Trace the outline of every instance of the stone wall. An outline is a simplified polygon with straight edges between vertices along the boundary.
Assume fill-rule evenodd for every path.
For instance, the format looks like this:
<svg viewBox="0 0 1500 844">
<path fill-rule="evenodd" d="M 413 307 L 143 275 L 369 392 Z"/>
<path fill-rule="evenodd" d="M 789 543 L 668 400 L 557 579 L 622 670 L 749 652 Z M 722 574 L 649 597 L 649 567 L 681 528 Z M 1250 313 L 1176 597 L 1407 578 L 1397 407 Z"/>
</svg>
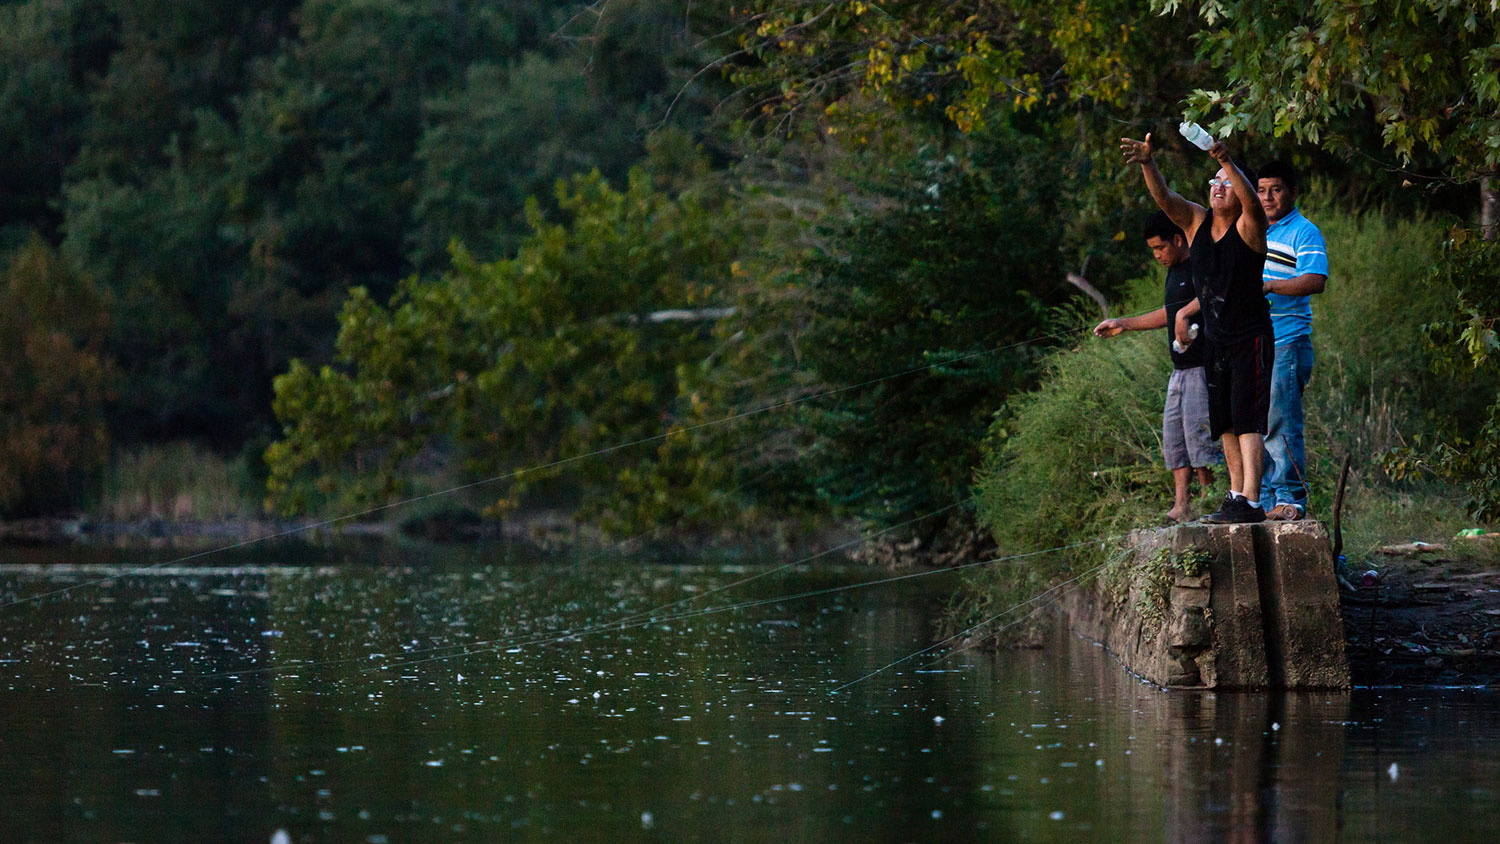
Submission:
<svg viewBox="0 0 1500 844">
<path fill-rule="evenodd" d="M 1299 521 L 1227 526 L 1192 525 L 1132 532 L 1127 541 L 1126 575 L 1069 591 L 1062 601 L 1073 631 L 1102 644 L 1133 672 L 1161 686 L 1221 688 L 1348 688 L 1350 684 L 1338 591 L 1327 532 L 1319 521 Z M 1185 558 L 1207 558 L 1203 572 L 1191 576 L 1175 566 L 1152 582 L 1152 567 Z"/>
</svg>

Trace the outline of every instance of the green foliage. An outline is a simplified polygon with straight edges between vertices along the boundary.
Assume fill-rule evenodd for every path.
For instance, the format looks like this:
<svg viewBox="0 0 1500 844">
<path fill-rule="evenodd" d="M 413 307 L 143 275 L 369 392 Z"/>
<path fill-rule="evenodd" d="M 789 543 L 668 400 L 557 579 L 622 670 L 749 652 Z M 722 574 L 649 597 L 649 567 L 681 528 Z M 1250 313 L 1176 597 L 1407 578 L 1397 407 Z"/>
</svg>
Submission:
<svg viewBox="0 0 1500 844">
<path fill-rule="evenodd" d="M 1175 556 L 1174 560 L 1177 567 L 1188 577 L 1196 577 L 1205 573 L 1213 559 L 1212 555 L 1200 549 L 1188 549 Z"/>
<path fill-rule="evenodd" d="M 387 308 L 357 288 L 343 307 L 337 367 L 314 368 L 298 361 L 276 381 L 276 410 L 286 434 L 267 451 L 272 499 L 285 510 L 307 509 L 332 494 L 338 506 L 381 501 L 402 490 L 420 463 L 447 466 L 468 479 L 508 475 L 485 492 L 495 512 L 505 512 L 530 493 L 563 492 L 610 527 L 634 526 L 696 506 L 720 516 L 733 502 L 709 496 L 731 471 L 715 454 L 698 453 L 693 436 L 656 436 L 705 413 L 700 395 L 683 386 L 714 351 L 711 333 L 700 320 L 658 321 L 651 314 L 668 309 L 699 309 L 723 304 L 739 242 L 736 230 L 690 195 L 673 197 L 655 190 L 646 171 L 634 170 L 625 191 L 616 191 L 596 173 L 559 185 L 558 203 L 570 218 L 567 224 L 547 223 L 532 209 L 532 230 L 515 257 L 485 265 L 456 250 L 451 272 L 438 280 L 405 280 Z M 604 453 L 587 460 L 571 460 L 602 449 Z"/>
<path fill-rule="evenodd" d="M 1433 353 L 1431 368 L 1436 372 L 1478 381 L 1482 386 L 1469 389 L 1488 399 L 1494 399 L 1494 375 L 1500 360 L 1496 353 L 1500 348 L 1495 329 L 1500 311 L 1500 295 L 1493 281 L 1500 272 L 1500 243 L 1484 240 L 1473 232 L 1455 228 L 1444 244 L 1443 252 L 1428 281 L 1431 287 L 1457 291 L 1458 309 L 1463 318 L 1434 321 L 1424 327 Z M 1410 444 L 1391 449 L 1383 455 L 1382 466 L 1396 478 L 1410 478 L 1423 469 L 1463 483 L 1467 493 L 1466 507 L 1474 518 L 1488 523 L 1500 519 L 1500 401 L 1493 401 L 1477 420 L 1459 415 L 1446 415 L 1437 431 L 1430 437 L 1414 436 Z"/>
<path fill-rule="evenodd" d="M 856 210 L 849 221 L 827 232 L 827 244 L 806 263 L 808 329 L 801 341 L 803 365 L 827 385 L 861 385 L 810 402 L 802 414 L 817 440 L 808 460 L 833 505 L 881 523 L 901 522 L 966 497 L 982 434 L 992 413 L 1014 391 L 1031 383 L 1039 353 L 1035 341 L 1047 334 L 1045 298 L 1061 299 L 1062 261 L 1053 233 L 1054 222 L 1066 213 L 1059 172 L 1049 168 L 1041 138 L 999 133 L 967 158 L 932 156 L 920 171 L 879 186 L 872 208 Z M 869 385 L 864 381 L 899 374 Z"/>
<path fill-rule="evenodd" d="M 1325 292 L 1312 298 L 1316 367 L 1305 394 L 1309 471 L 1314 507 L 1326 513 L 1344 454 L 1351 455 L 1356 472 L 1364 472 L 1376 455 L 1418 436 L 1429 437 L 1443 420 L 1475 420 L 1488 403 L 1478 385 L 1460 387 L 1453 379 L 1433 377 L 1434 348 L 1424 339 L 1422 326 L 1449 313 L 1458 290 L 1430 274 L 1443 227 L 1427 218 L 1398 219 L 1379 213 L 1354 215 L 1319 206 L 1315 198 L 1303 211 L 1324 231 L 1333 272 Z"/>
<path fill-rule="evenodd" d="M 1494 5 L 1445 0 L 1348 3 L 1341 0 L 1188 0 L 1152 0 L 1153 8 L 1164 13 L 1192 7 L 1208 26 L 1197 34 L 1198 56 L 1224 69 L 1223 89 L 1195 91 L 1190 100 L 1194 116 L 1219 115 L 1212 125 L 1217 132 L 1253 130 L 1342 149 L 1353 126 L 1373 120 L 1380 127 L 1383 143 L 1408 162 L 1419 149 L 1430 150 L 1448 161 L 1449 172 L 1468 179 L 1500 163 L 1500 120 L 1494 107 L 1500 100 L 1500 47 L 1496 46 L 1500 13 Z"/>
<path fill-rule="evenodd" d="M 510 253 L 526 230 L 525 199 L 541 194 L 545 213 L 557 212 L 548 195 L 554 179 L 598 167 L 618 180 L 640 156 L 684 65 L 698 55 L 685 30 L 702 16 L 691 7 L 621 0 L 584 15 L 584 4 L 530 0 L 257 0 L 204 7 L 147 0 L 29 0 L 0 7 L 0 139 L 12 157 L 0 180 L 0 250 L 16 247 L 31 230 L 41 231 L 118 303 L 106 345 L 127 385 L 111 414 L 111 428 L 125 442 L 196 437 L 229 449 L 263 434 L 270 421 L 270 380 L 294 358 L 325 361 L 331 352 L 338 306 L 349 287 L 365 286 L 381 301 L 413 269 L 438 270 L 451 240 L 459 237 L 486 259 Z M 675 112 L 701 119 L 704 104 L 689 94 Z"/>
<path fill-rule="evenodd" d="M 1162 403 L 1170 365 L 1161 333 L 1144 332 L 1107 342 L 1089 337 L 1051 356 L 1037 389 L 1012 397 L 990 428 L 977 478 L 979 522 L 993 532 L 1000 547 L 1018 552 L 1037 550 L 1120 533 L 1160 511 L 1155 503 L 1168 503 L 1170 479 L 1161 467 L 1159 435 Z M 1124 309 L 1132 313 L 1159 307 L 1159 281 L 1140 281 Z M 1075 557 L 1045 559 L 1032 565 L 1062 571 Z M 1080 319 L 1073 324 L 1081 334 L 1092 321 Z"/>
<path fill-rule="evenodd" d="M 8 350 L 0 360 L 0 512 L 41 512 L 70 504 L 107 455 L 108 439 L 103 413 L 111 378 L 111 366 L 96 342 L 109 320 L 104 301 L 88 279 L 73 271 L 57 253 L 35 237 L 8 257 L 0 280 L 0 347 Z"/>
<path fill-rule="evenodd" d="M 739 35 L 743 51 L 757 61 L 735 65 L 734 80 L 764 95 L 755 101 L 760 115 L 777 117 L 818 108 L 836 124 L 853 118 L 854 131 L 867 131 L 871 103 L 921 116 L 939 116 L 966 133 L 1007 110 L 1080 102 L 1132 111 L 1146 101 L 1169 102 L 1186 89 L 1179 78 L 1190 49 L 1183 19 L 1140 15 L 1138 5 L 1119 0 L 1058 4 L 1016 0 L 954 3 L 841 0 L 810 9 L 806 4 L 755 0 L 739 10 L 745 25 Z"/>
</svg>

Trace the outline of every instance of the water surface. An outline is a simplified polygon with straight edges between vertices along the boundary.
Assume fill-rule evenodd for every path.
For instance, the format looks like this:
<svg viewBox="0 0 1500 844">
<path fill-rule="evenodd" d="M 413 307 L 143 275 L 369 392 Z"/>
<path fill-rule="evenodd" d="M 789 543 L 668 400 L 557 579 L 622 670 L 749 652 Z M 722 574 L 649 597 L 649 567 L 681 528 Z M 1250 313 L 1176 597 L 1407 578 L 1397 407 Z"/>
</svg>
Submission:
<svg viewBox="0 0 1500 844">
<path fill-rule="evenodd" d="M 70 591 L 0 609 L 0 833 L 5 841 L 265 841 L 282 828 L 296 841 L 1187 841 L 1492 841 L 1500 823 L 1500 700 L 1485 690 L 1384 690 L 1294 695 L 1164 692 L 1136 681 L 1096 647 L 1058 630 L 1044 650 L 902 659 L 935 639 L 931 621 L 957 582 L 951 573 L 881 584 L 891 573 L 848 565 L 797 567 L 724 588 L 780 565 L 774 558 L 536 560 L 503 548 L 317 551 L 284 545 L 210 565 L 169 565 L 83 586 L 153 559 L 112 552 L 0 552 L 0 603 L 66 588 Z M 756 602 L 754 606 L 690 616 L 693 610 Z"/>
</svg>

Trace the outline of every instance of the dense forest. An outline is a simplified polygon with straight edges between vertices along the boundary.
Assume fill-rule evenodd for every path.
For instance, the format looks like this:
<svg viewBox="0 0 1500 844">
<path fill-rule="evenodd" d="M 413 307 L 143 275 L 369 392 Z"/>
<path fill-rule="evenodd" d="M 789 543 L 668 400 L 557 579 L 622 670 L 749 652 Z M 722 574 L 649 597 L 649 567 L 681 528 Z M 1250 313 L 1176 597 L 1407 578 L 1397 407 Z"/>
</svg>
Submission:
<svg viewBox="0 0 1500 844">
<path fill-rule="evenodd" d="M 65 511 L 192 518 L 222 511 L 338 514 L 467 484 L 447 505 L 495 517 L 530 508 L 562 508 L 616 536 L 841 518 L 930 538 L 978 524 L 1016 550 L 1102 534 L 1159 510 L 1167 489 L 1152 433 L 1168 362 L 1155 339 L 1101 347 L 1082 331 L 1100 308 L 1067 279 L 1084 277 L 1116 314 L 1149 309 L 1161 290 L 1138 232 L 1151 203 L 1117 142 L 1154 133 L 1166 176 L 1190 197 L 1212 168 L 1173 131 L 1182 118 L 1201 120 L 1249 164 L 1284 158 L 1309 176 L 1303 204 L 1330 238 L 1331 291 L 1315 300 L 1320 372 L 1309 398 L 1315 502 L 1326 502 L 1335 461 L 1351 454 L 1372 522 L 1383 507 L 1463 519 L 1442 484 L 1462 484 L 1472 518 L 1500 516 L 1500 406 L 1493 402 L 1500 263 L 1490 178 L 1500 160 L 1500 15 L 1447 0 L 1351 3 L 988 0 L 954 3 L 451 0 L 259 0 L 200 8 L 149 0 L 30 0 L 0 4 L 0 240 L 7 361 L 0 369 L 0 507 L 11 516 Z M 180 504 L 198 483 L 216 505 Z"/>
</svg>

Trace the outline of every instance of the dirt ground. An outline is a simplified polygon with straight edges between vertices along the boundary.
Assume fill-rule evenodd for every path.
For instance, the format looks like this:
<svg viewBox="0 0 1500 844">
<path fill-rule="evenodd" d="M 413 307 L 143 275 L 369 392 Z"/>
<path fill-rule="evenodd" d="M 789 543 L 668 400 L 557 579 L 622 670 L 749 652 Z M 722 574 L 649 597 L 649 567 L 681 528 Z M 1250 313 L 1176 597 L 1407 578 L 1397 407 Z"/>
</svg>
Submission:
<svg viewBox="0 0 1500 844">
<path fill-rule="evenodd" d="M 1341 577 L 1343 613 L 1351 671 L 1355 685 L 1492 685 L 1500 683 L 1500 568 L 1437 549 L 1392 549 L 1363 564 L 1349 564 Z"/>
</svg>

